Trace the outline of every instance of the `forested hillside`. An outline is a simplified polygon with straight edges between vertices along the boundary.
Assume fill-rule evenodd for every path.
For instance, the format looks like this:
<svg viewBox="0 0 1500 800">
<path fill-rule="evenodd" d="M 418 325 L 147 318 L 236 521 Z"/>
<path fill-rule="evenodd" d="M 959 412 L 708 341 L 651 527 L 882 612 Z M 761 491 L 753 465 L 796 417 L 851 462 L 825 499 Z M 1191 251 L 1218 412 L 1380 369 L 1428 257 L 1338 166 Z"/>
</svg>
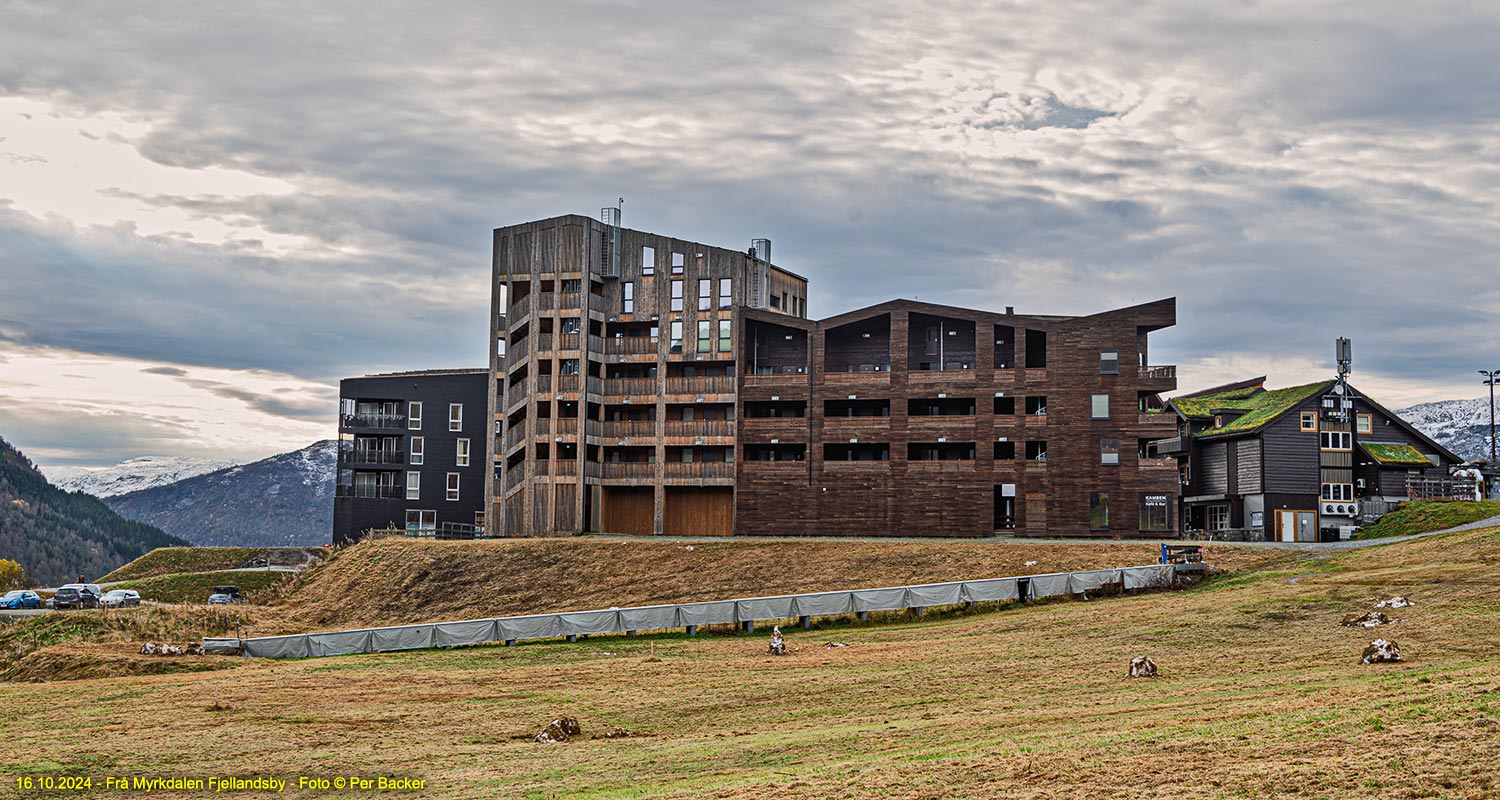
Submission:
<svg viewBox="0 0 1500 800">
<path fill-rule="evenodd" d="M 183 545 L 188 543 L 150 525 L 124 519 L 96 498 L 85 494 L 66 492 L 50 484 L 27 457 L 0 438 L 0 557 L 20 562 L 34 581 L 45 586 L 76 580 L 80 574 L 92 580 L 158 547 Z"/>
</svg>

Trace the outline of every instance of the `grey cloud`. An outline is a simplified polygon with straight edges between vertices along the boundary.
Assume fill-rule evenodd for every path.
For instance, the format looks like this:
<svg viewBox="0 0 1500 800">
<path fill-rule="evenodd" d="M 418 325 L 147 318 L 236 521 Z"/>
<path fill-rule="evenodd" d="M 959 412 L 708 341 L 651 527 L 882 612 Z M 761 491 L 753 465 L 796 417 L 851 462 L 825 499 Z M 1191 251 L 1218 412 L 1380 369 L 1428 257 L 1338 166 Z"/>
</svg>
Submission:
<svg viewBox="0 0 1500 800">
<path fill-rule="evenodd" d="M 142 373 L 176 377 L 183 377 L 189 374 L 186 370 L 175 367 L 159 366 L 157 367 L 144 368 L 140 370 Z"/>
<path fill-rule="evenodd" d="M 78 110 L 125 109 L 157 122 L 140 151 L 164 165 L 245 169 L 298 183 L 299 194 L 242 198 L 169 196 L 150 187 L 118 187 L 120 197 L 310 240 L 317 252 L 272 258 L 248 242 L 218 249 L 168 236 L 145 240 L 127 228 L 80 230 L 0 211 L 0 240 L 16 290 L 0 297 L 8 337 L 185 364 L 278 370 L 325 381 L 356 372 L 486 361 L 489 229 L 510 222 L 594 209 L 623 192 L 627 225 L 734 247 L 770 235 L 779 261 L 813 279 L 812 312 L 823 316 L 895 296 L 1044 313 L 1082 313 L 1178 294 L 1180 326 L 1156 336 L 1153 359 L 1321 357 L 1334 335 L 1355 336 L 1363 369 L 1420 383 L 1465 370 L 1500 305 L 1493 272 L 1496 134 L 1500 79 L 1490 62 L 1500 18 L 1485 6 L 1304 8 L 1105 3 L 1085 14 L 1061 7 L 994 8 L 955 3 L 843 8 L 772 3 L 748 7 L 473 4 L 434 10 L 370 2 L 321 5 L 312 18 L 269 4 L 139 9 L 29 6 L 0 31 L 0 92 L 53 97 Z M 242 401 L 303 419 L 322 412 L 284 399 L 247 396 Z"/>
</svg>

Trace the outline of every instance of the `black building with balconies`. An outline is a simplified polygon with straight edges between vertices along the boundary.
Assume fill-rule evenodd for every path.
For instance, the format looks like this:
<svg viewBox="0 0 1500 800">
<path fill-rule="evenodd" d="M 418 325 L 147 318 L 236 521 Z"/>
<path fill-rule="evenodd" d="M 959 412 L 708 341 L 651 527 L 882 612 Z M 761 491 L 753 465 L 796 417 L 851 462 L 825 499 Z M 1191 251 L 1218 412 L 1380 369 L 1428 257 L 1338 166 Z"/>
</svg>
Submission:
<svg viewBox="0 0 1500 800">
<path fill-rule="evenodd" d="M 488 369 L 405 372 L 345 379 L 340 382 L 338 477 L 335 495 L 334 544 L 339 545 L 356 542 L 373 530 L 393 529 L 438 537 L 466 538 L 484 529 L 484 504 L 489 430 Z"/>
</svg>

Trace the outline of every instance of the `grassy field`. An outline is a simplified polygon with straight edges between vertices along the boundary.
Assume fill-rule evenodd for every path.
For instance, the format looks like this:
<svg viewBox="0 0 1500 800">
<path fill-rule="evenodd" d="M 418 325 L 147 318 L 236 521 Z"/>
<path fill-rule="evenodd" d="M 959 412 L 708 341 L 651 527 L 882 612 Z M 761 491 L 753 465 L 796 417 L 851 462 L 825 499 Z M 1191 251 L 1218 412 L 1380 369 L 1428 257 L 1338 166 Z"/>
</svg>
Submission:
<svg viewBox="0 0 1500 800">
<path fill-rule="evenodd" d="M 255 662 L 224 672 L 0 686 L 8 719 L 0 772 L 9 775 L 407 775 L 429 780 L 422 797 L 794 797 L 1127 797 L 1492 797 L 1500 787 L 1493 765 L 1500 754 L 1500 531 L 1487 529 L 1333 555 L 1281 554 L 1189 591 L 1041 604 L 989 613 L 948 613 L 881 625 L 842 624 L 789 633 L 792 656 L 766 657 L 764 636 L 642 637 L 281 662 Z M 559 713 L 577 716 L 587 736 L 617 723 L 644 736 L 538 745 L 528 737 Z M 1339 628 L 1339 619 L 1394 593 L 1415 599 L 1390 629 Z M 1359 652 L 1376 635 L 1399 641 L 1406 663 L 1361 666 Z M 1131 656 L 1155 657 L 1162 677 L 1135 681 L 1123 676 Z"/>
<path fill-rule="evenodd" d="M 140 579 L 164 575 L 232 569 L 237 568 L 259 552 L 259 548 L 223 547 L 176 547 L 172 548 L 158 548 L 98 579 L 98 583 Z"/>
<path fill-rule="evenodd" d="M 1373 539 L 1416 534 L 1445 529 L 1486 519 L 1500 515 L 1500 501 L 1466 501 L 1428 502 L 1414 501 L 1401 504 L 1396 510 L 1382 517 L 1375 523 L 1360 530 L 1354 538 L 1361 539 Z"/>
<path fill-rule="evenodd" d="M 123 581 L 116 588 L 135 589 L 143 599 L 166 603 L 205 603 L 215 585 L 233 585 L 238 587 L 241 596 L 252 603 L 272 592 L 283 583 L 293 577 L 294 573 L 278 571 L 224 571 L 161 575 Z"/>
<path fill-rule="evenodd" d="M 1148 543 L 1047 544 L 984 542 L 757 541 L 735 540 L 719 542 L 630 541 L 587 539 L 524 539 L 490 542 L 437 542 L 402 538 L 363 543 L 341 553 L 288 588 L 279 632 L 587 609 L 897 585 L 1153 563 L 1159 559 L 1159 546 Z M 1257 564 L 1274 555 L 1262 550 L 1222 547 L 1212 550 L 1220 564 L 1230 568 Z"/>
</svg>

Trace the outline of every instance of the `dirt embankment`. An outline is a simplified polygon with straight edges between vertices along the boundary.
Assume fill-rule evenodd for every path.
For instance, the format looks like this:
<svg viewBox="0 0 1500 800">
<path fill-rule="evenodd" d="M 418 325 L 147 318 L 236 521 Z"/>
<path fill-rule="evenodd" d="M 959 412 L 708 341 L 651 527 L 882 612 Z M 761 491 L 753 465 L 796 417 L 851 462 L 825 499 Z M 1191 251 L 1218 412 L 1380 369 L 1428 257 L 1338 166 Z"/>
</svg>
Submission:
<svg viewBox="0 0 1500 800">
<path fill-rule="evenodd" d="M 1160 551 L 1152 544 L 1040 544 L 981 542 L 885 542 L 753 541 L 697 542 L 578 539 L 545 539 L 492 542 L 444 542 L 387 539 L 359 544 L 299 578 L 283 595 L 285 602 L 265 624 L 287 631 L 378 625 L 885 586 L 1155 563 Z M 1221 566 L 1250 565 L 1276 556 L 1267 552 L 1223 547 L 1212 553 Z"/>
</svg>

